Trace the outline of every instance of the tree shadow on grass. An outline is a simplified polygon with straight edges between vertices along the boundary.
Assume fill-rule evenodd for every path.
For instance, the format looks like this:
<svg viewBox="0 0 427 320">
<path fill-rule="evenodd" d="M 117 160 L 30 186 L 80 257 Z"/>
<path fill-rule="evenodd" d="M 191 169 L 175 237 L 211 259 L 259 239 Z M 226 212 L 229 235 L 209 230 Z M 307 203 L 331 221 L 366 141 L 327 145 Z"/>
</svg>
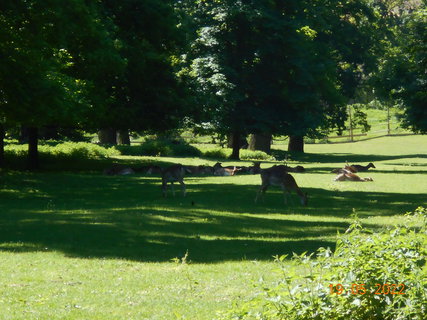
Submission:
<svg viewBox="0 0 427 320">
<path fill-rule="evenodd" d="M 402 169 L 402 165 L 397 165 L 396 168 L 392 167 L 393 166 L 386 167 L 382 166 L 382 168 L 386 169 L 390 169 L 388 170 L 384 170 L 376 168 L 377 169 L 371 169 L 367 171 L 363 172 L 358 172 L 357 174 L 363 176 L 361 175 L 365 176 L 368 175 L 372 173 L 382 173 L 405 174 L 427 174 L 427 170 L 419 170 L 421 169 L 413 170 L 408 170 Z M 332 178 L 334 174 L 334 173 L 330 172 L 334 169 L 344 168 L 343 167 L 345 166 L 338 167 L 340 166 L 325 166 L 321 167 L 317 167 L 307 168 L 304 173 L 330 173 Z M 425 164 L 426 168 L 427 168 L 427 163 Z M 422 165 L 418 165 L 419 167 Z"/>
<path fill-rule="evenodd" d="M 0 205 L 0 251 L 59 251 L 68 256 L 87 258 L 117 258 L 144 261 L 164 262 L 176 257 L 182 257 L 188 249 L 192 262 L 211 263 L 226 261 L 239 261 L 243 259 L 271 260 L 273 255 L 307 252 L 312 252 L 321 246 L 333 247 L 336 231 L 343 232 L 348 226 L 353 209 L 363 215 L 391 215 L 401 213 L 413 208 L 413 203 L 421 203 L 425 195 L 351 192 L 337 192 L 314 188 L 307 190 L 311 196 L 309 206 L 301 207 L 295 194 L 289 206 L 284 206 L 281 192 L 276 189 L 268 190 L 264 203 L 253 203 L 258 185 L 207 184 L 200 178 L 188 178 L 188 197 L 161 198 L 159 178 L 135 176 L 129 177 L 110 177 L 98 175 L 58 174 L 20 174 L 5 177 Z"/>
<path fill-rule="evenodd" d="M 289 152 L 281 150 L 273 150 L 272 154 L 276 159 L 280 159 L 282 160 L 288 157 L 294 161 L 309 163 L 315 162 L 326 163 L 334 163 L 345 164 L 348 160 L 349 164 L 358 163 L 366 164 L 370 162 L 376 162 L 381 161 L 402 159 L 409 158 L 427 158 L 427 154 L 419 154 L 397 155 L 385 155 L 365 154 L 343 153 L 307 153 Z"/>
</svg>

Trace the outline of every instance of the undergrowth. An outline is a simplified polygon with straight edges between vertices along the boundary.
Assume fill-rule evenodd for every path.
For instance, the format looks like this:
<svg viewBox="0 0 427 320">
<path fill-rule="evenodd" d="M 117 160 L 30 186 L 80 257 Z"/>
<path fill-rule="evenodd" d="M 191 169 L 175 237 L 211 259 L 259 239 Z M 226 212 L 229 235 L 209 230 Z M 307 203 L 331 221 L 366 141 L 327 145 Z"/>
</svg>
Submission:
<svg viewBox="0 0 427 320">
<path fill-rule="evenodd" d="M 420 207 L 415 212 L 406 214 L 398 226 L 374 232 L 362 226 L 357 218 L 344 235 L 339 235 L 335 253 L 328 248 L 320 248 L 316 254 L 293 255 L 293 259 L 299 267 L 291 269 L 285 261 L 287 256 L 276 257 L 279 275 L 279 280 L 272 285 L 262 282 L 262 292 L 255 298 L 243 303 L 236 303 L 232 309 L 222 315 L 220 319 L 247 320 L 251 319 L 264 320 L 283 319 L 292 320 L 319 319 L 388 320 L 427 319 L 427 269 L 426 265 L 427 255 L 427 210 Z M 418 222 L 422 222 L 421 227 L 414 227 Z"/>
</svg>

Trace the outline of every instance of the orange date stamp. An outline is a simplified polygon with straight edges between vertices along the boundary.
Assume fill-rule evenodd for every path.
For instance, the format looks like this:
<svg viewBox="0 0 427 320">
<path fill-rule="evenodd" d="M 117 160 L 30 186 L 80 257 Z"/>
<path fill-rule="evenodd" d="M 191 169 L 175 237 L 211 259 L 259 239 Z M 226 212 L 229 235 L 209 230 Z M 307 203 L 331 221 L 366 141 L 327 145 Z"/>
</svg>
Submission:
<svg viewBox="0 0 427 320">
<path fill-rule="evenodd" d="M 375 284 L 374 288 L 366 288 L 364 284 L 352 284 L 347 287 L 343 285 L 338 283 L 339 284 L 329 284 L 329 291 L 330 295 L 335 294 L 339 295 L 344 294 L 363 295 L 369 293 L 377 295 L 396 295 L 401 294 L 399 295 L 405 294 L 405 290 L 406 286 L 402 283 L 398 284 Z"/>
</svg>

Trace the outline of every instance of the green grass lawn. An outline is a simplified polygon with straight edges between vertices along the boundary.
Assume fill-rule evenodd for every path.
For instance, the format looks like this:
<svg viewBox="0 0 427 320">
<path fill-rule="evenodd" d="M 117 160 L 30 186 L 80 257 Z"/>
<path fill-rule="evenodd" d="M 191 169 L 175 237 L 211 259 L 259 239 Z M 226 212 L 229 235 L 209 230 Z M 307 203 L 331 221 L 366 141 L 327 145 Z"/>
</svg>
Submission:
<svg viewBox="0 0 427 320">
<path fill-rule="evenodd" d="M 305 154 L 291 156 L 291 164 L 302 164 L 308 172 L 293 174 L 301 188 L 309 194 L 308 207 L 301 207 L 295 194 L 289 206 L 283 205 L 283 197 L 279 189 L 268 190 L 264 202 L 253 203 L 260 183 L 260 175 L 244 175 L 229 177 L 186 177 L 188 197 L 162 198 L 159 176 L 103 176 L 100 171 L 62 172 L 5 172 L 1 175 L 0 208 L 0 319 L 213 319 L 216 311 L 229 307 L 232 299 L 245 299 L 259 290 L 252 285 L 261 277 L 271 278 L 274 267 L 272 255 L 316 250 L 320 246 L 334 246 L 337 231 L 344 232 L 351 221 L 352 214 L 357 213 L 365 225 L 375 228 L 398 222 L 400 214 L 422 205 L 427 206 L 427 136 L 405 136 L 374 139 L 355 143 L 307 145 Z M 334 182 L 330 170 L 344 165 L 345 161 L 364 164 L 373 161 L 377 168 L 359 175 L 372 177 L 374 182 Z M 118 161 L 125 163 L 160 160 L 165 163 L 212 164 L 212 160 L 180 158 L 119 157 Z M 286 152 L 276 148 L 275 153 L 282 155 Z M 273 164 L 264 162 L 262 168 Z"/>
</svg>

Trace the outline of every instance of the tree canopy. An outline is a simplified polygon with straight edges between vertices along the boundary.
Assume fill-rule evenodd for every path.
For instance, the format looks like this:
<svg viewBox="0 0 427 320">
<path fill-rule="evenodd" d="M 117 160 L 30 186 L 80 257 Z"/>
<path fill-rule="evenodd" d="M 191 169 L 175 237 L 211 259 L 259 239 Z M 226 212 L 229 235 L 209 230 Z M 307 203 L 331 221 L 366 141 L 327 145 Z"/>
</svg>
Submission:
<svg viewBox="0 0 427 320">
<path fill-rule="evenodd" d="M 389 103 L 399 104 L 404 111 L 403 125 L 417 132 L 427 132 L 426 97 L 426 0 L 352 0 L 348 1 L 310 0 L 219 0 L 215 1 L 195 0 L 163 1 L 147 0 L 99 1 L 69 0 L 66 5 L 60 0 L 36 0 L 20 1 L 5 0 L 0 3 L 0 112 L 2 126 L 22 126 L 36 128 L 52 125 L 77 127 L 92 132 L 103 129 L 164 132 L 184 124 L 233 138 L 233 157 L 238 159 L 241 138 L 252 133 L 268 136 L 278 134 L 298 137 L 323 135 L 332 130 L 342 130 L 346 116 L 346 105 L 356 97 L 357 90 L 363 85 L 366 92 L 375 90 L 374 95 Z"/>
<path fill-rule="evenodd" d="M 216 2 L 192 1 L 193 5 L 189 11 L 198 27 L 192 47 L 186 56 L 188 66 L 186 70 L 191 78 L 207 121 L 211 124 L 215 131 L 231 134 L 265 133 L 303 136 L 314 135 L 320 131 L 342 126 L 345 119 L 345 103 L 352 97 L 361 78 L 375 66 L 375 15 L 369 6 L 363 1 L 310 1 L 249 1 L 220 1 Z M 238 157 L 238 152 L 233 152 L 234 157 Z"/>
</svg>

